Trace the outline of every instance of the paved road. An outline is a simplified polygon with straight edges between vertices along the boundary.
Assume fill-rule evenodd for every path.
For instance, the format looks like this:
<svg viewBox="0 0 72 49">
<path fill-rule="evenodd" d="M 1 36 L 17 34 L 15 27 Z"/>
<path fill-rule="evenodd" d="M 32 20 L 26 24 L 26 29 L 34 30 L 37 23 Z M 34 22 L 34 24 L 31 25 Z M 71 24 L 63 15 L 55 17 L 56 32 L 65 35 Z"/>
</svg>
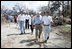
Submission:
<svg viewBox="0 0 72 49">
<path fill-rule="evenodd" d="M 22 35 L 19 35 L 20 33 L 19 27 L 15 27 L 17 26 L 13 23 L 11 23 L 9 28 L 8 26 L 7 28 L 8 24 L 3 25 L 5 24 L 1 24 L 1 48 L 43 48 L 44 47 L 42 43 L 36 43 L 34 42 L 35 36 L 35 29 L 33 35 L 29 34 L 31 33 L 30 29 L 26 29 L 26 34 Z M 53 27 L 51 32 L 50 33 L 50 37 L 48 41 L 47 40 L 46 48 L 71 48 L 71 37 L 69 37 L 66 35 L 64 35 L 60 33 L 59 33 L 58 29 L 59 30 L 57 27 Z M 41 42 L 42 40 L 42 34 L 41 36 Z"/>
</svg>

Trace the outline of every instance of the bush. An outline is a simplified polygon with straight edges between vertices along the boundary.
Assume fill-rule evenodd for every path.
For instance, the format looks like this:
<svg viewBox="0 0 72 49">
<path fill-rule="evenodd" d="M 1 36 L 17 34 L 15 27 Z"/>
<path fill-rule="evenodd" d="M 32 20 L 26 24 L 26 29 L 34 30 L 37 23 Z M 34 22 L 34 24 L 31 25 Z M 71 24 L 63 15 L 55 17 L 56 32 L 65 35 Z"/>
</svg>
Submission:
<svg viewBox="0 0 72 49">
<path fill-rule="evenodd" d="M 71 24 L 71 22 L 69 21 L 67 21 L 67 24 Z"/>
<path fill-rule="evenodd" d="M 6 23 L 6 21 L 5 17 L 2 16 L 1 19 L 1 23 Z"/>
<path fill-rule="evenodd" d="M 66 22 L 66 19 L 64 17 L 64 22 Z"/>
</svg>

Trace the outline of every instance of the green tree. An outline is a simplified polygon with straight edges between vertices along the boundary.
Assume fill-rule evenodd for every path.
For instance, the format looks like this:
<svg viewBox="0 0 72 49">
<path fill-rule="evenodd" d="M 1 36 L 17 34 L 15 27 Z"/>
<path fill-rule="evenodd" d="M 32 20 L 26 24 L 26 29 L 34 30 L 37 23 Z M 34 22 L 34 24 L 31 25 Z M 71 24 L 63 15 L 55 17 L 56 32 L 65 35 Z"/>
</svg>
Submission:
<svg viewBox="0 0 72 49">
<path fill-rule="evenodd" d="M 58 1 L 54 1 L 54 3 L 52 0 L 52 4 L 50 10 L 51 10 L 51 14 L 53 14 L 53 12 L 59 10 L 60 4 L 62 4 Z"/>
</svg>

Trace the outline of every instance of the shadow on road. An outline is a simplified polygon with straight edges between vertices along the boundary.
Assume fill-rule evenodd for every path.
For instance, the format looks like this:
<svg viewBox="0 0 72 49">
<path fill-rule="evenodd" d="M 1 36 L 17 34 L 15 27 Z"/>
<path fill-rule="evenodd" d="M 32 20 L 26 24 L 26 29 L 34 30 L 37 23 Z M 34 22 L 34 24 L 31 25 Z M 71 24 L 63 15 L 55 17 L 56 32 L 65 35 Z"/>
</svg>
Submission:
<svg viewBox="0 0 72 49">
<path fill-rule="evenodd" d="M 21 43 L 30 42 L 32 41 L 35 41 L 37 39 L 31 39 L 27 40 L 23 40 L 19 42 Z"/>
<path fill-rule="evenodd" d="M 24 35 L 28 34 L 32 34 L 30 33 L 24 33 Z"/>
<path fill-rule="evenodd" d="M 6 36 L 17 35 L 21 35 L 19 34 L 9 34 Z M 21 34 L 24 35 L 31 34 L 29 33 L 23 33 L 25 34 Z"/>
<path fill-rule="evenodd" d="M 9 34 L 6 36 L 16 35 L 20 35 L 18 34 Z"/>
<path fill-rule="evenodd" d="M 30 39 L 28 40 L 24 40 L 20 41 L 21 45 L 23 43 L 29 42 L 29 43 L 25 45 L 28 46 L 39 45 L 40 48 L 42 43 L 43 45 L 43 42 L 35 42 L 36 39 Z"/>
<path fill-rule="evenodd" d="M 42 43 L 43 45 L 43 42 L 31 42 L 26 45 L 27 46 L 39 45 L 40 48 Z"/>
</svg>

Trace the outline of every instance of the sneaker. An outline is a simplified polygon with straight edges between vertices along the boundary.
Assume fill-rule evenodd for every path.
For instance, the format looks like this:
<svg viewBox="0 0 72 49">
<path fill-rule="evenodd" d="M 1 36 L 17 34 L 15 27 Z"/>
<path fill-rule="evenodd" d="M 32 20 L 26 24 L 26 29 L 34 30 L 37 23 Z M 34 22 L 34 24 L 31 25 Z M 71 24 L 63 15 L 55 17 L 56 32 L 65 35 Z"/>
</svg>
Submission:
<svg viewBox="0 0 72 49">
<path fill-rule="evenodd" d="M 49 37 L 49 35 L 47 38 L 48 41 Z"/>
<path fill-rule="evenodd" d="M 19 34 L 22 35 L 24 33 Z"/>
<path fill-rule="evenodd" d="M 45 40 L 44 43 L 47 43 L 47 40 Z"/>
</svg>

